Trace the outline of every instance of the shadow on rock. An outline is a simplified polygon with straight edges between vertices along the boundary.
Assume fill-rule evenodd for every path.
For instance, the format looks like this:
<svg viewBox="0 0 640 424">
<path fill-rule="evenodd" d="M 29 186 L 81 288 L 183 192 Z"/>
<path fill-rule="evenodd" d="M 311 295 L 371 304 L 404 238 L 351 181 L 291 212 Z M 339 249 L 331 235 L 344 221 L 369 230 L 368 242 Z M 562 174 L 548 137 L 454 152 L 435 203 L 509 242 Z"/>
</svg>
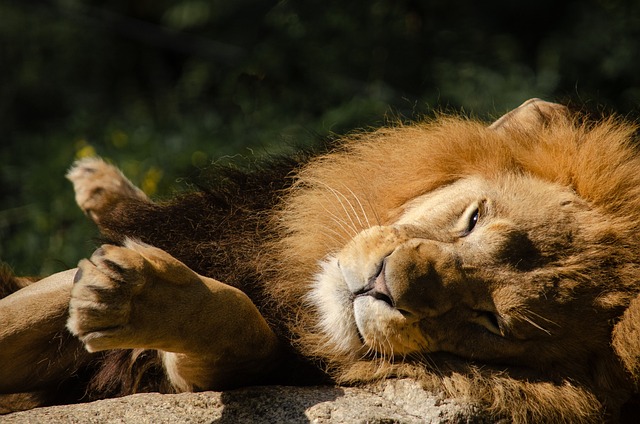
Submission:
<svg viewBox="0 0 640 424">
<path fill-rule="evenodd" d="M 324 387 L 320 390 L 313 387 L 296 387 L 270 386 L 268 387 L 256 387 L 222 393 L 221 400 L 224 405 L 221 418 L 213 422 L 222 424 L 233 423 L 275 422 L 298 423 L 306 423 L 311 421 L 306 414 L 306 410 L 320 403 L 335 400 L 345 394 L 343 389 L 331 387 Z"/>
</svg>

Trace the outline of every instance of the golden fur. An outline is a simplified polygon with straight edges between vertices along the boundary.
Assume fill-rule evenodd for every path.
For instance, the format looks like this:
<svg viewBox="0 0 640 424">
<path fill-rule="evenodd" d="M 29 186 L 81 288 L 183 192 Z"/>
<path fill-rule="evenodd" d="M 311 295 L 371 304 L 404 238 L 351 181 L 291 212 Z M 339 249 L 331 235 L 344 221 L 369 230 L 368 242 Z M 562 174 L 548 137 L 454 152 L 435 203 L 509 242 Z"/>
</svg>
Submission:
<svg viewBox="0 0 640 424">
<path fill-rule="evenodd" d="M 473 176 L 497 185 L 507 194 L 514 192 L 525 209 L 543 230 L 532 233 L 534 244 L 552 243 L 547 249 L 576 249 L 561 264 L 549 263 L 544 269 L 509 274 L 511 287 L 530 283 L 532 278 L 569 280 L 564 290 L 549 295 L 540 306 L 547 316 L 529 313 L 530 328 L 574 337 L 563 341 L 553 337 L 532 358 L 525 355 L 493 360 L 474 353 L 479 362 L 463 371 L 447 357 L 440 363 L 431 357 L 418 362 L 432 363 L 435 372 L 422 375 L 429 389 L 445 388 L 449 395 L 481 400 L 499 415 L 507 415 L 517 422 L 542 421 L 557 422 L 598 421 L 604 404 L 614 412 L 635 389 L 619 366 L 619 355 L 637 380 L 638 350 L 636 307 L 616 328 L 615 353 L 610 347 L 612 329 L 640 288 L 638 260 L 640 252 L 636 223 L 640 222 L 640 161 L 634 141 L 636 125 L 611 118 L 596 122 L 581 121 L 553 111 L 541 125 L 515 125 L 497 132 L 476 121 L 447 117 L 416 125 L 388 128 L 347 138 L 339 150 L 319 158 L 302 170 L 285 203 L 280 220 L 284 236 L 278 243 L 278 261 L 287 274 L 273 287 L 274 297 L 290 304 L 303 297 L 309 302 L 299 312 L 305 318 L 296 322 L 300 349 L 310 355 L 324 358 L 339 381 L 352 382 L 390 375 L 423 374 L 422 370 L 407 371 L 406 365 L 422 355 L 418 347 L 388 360 L 393 348 L 364 346 L 387 358 L 370 361 L 362 351 L 345 351 L 317 321 L 317 299 L 309 299 L 309 286 L 301 283 L 317 277 L 319 258 L 339 256 L 354 235 L 370 252 L 371 237 L 355 236 L 373 225 L 393 228 L 414 199 Z M 552 221 L 565 202 L 574 204 L 568 215 L 580 217 L 575 229 L 578 246 L 553 244 L 555 240 L 545 240 L 558 225 Z M 554 205 L 544 205 L 545 198 L 534 191 L 545 184 L 566 196 Z M 519 294 L 502 287 L 491 295 L 517 297 L 504 301 L 520 305 Z M 544 294 L 538 288 L 520 287 L 525 296 L 539 297 Z M 627 335 L 630 352 L 616 345 L 623 337 L 619 332 Z M 549 207 L 541 215 L 537 207 Z M 569 322 L 561 321 L 577 313 Z M 493 264 L 495 272 L 502 264 Z"/>
<path fill-rule="evenodd" d="M 381 378 L 407 376 L 419 379 L 427 389 L 472 402 L 497 418 L 517 422 L 594 422 L 623 420 L 636 412 L 640 369 L 640 242 L 636 232 L 640 221 L 640 159 L 635 142 L 636 125 L 612 117 L 595 122 L 570 114 L 561 106 L 533 99 L 490 125 L 464 118 L 443 116 L 418 124 L 397 126 L 345 137 L 334 150 L 262 177 L 236 174 L 216 190 L 187 195 L 165 203 L 152 203 L 114 168 L 95 158 L 78 164 L 70 172 L 79 205 L 117 246 L 105 245 L 81 263 L 70 294 L 68 277 L 51 277 L 58 305 L 71 304 L 67 327 L 90 351 L 107 350 L 105 356 L 83 358 L 76 368 L 102 363 L 87 387 L 92 399 L 144 390 L 179 391 L 230 387 L 244 384 L 321 382 L 324 375 L 342 384 L 371 383 Z M 33 335 L 34 318 L 20 312 L 24 298 L 32 305 L 46 305 L 45 280 L 0 300 L 0 314 L 16 314 L 11 332 L 0 333 L 0 392 L 41 390 L 58 383 L 73 367 L 57 370 L 38 382 L 17 377 L 4 359 L 20 355 L 7 342 L 19 337 L 21 349 L 35 353 L 48 334 Z M 49 310 L 53 334 L 64 332 L 58 321 L 67 313 L 58 306 Z M 58 354 L 66 360 L 78 354 L 73 341 Z M 151 360 L 144 352 L 159 351 Z"/>
</svg>

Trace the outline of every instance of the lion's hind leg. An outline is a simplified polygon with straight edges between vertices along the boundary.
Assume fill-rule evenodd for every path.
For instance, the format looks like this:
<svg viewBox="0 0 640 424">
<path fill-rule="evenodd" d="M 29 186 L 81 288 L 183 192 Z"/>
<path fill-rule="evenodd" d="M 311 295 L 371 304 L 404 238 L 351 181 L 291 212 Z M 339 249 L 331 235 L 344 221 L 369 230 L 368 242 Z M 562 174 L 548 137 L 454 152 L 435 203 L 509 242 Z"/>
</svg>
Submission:
<svg viewBox="0 0 640 424">
<path fill-rule="evenodd" d="M 241 291 L 218 281 L 201 276 L 167 253 L 154 247 L 129 240 L 122 246 L 104 245 L 94 253 L 90 259 L 81 261 L 71 296 L 70 315 L 67 327 L 82 340 L 89 351 L 135 348 L 156 349 L 161 351 L 168 378 L 176 390 L 189 390 L 222 388 L 245 381 L 248 385 L 264 372 L 266 366 L 278 355 L 278 343 L 275 335 L 250 299 Z"/>
<path fill-rule="evenodd" d="M 76 201 L 85 214 L 89 216 L 96 224 L 100 225 L 101 218 L 110 212 L 114 205 L 120 202 L 132 199 L 146 201 L 150 201 L 145 193 L 128 180 L 119 169 L 100 158 L 93 157 L 77 160 L 67 173 L 67 178 L 73 183 Z"/>
</svg>

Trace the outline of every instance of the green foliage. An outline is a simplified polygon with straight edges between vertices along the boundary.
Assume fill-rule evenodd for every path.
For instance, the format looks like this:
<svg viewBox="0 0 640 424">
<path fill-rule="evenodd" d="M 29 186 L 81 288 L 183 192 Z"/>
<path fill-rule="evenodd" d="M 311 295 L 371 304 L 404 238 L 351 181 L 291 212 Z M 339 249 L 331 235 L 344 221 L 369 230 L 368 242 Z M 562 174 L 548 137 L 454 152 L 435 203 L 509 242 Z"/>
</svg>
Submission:
<svg viewBox="0 0 640 424">
<path fill-rule="evenodd" d="M 28 2 L 8 0 L 0 4 L 0 106 L 1 154 L 0 257 L 22 274 L 46 274 L 70 267 L 94 249 L 96 232 L 74 205 L 72 188 L 63 175 L 75 158 L 97 153 L 118 164 L 131 179 L 157 198 L 188 187 L 188 177 L 204 166 L 225 156 L 259 156 L 266 152 L 283 152 L 331 134 L 382 124 L 389 116 L 416 119 L 433 109 L 462 109 L 482 117 L 497 116 L 531 97 L 569 101 L 596 109 L 604 106 L 635 117 L 640 96 L 640 3 L 611 0 L 513 2 L 505 0 L 482 2 L 468 0 L 276 1 L 239 0 L 235 1 L 45 0 Z"/>
</svg>

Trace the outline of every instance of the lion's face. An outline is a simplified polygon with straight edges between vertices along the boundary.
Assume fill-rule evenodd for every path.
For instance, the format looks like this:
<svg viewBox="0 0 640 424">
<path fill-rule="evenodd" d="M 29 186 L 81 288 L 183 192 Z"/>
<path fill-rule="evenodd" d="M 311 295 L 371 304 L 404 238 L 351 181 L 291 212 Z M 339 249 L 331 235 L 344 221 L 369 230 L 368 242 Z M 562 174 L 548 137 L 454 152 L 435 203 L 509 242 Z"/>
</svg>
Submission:
<svg viewBox="0 0 640 424">
<path fill-rule="evenodd" d="M 339 252 L 328 257 L 316 279 L 310 298 L 319 311 L 321 331 L 330 339 L 331 348 L 360 356 L 369 354 L 397 357 L 443 352 L 474 360 L 543 366 L 567 357 L 567 352 L 584 352 L 608 334 L 596 318 L 599 292 L 594 289 L 585 266 L 596 253 L 589 250 L 598 236 L 592 230 L 597 218 L 584 201 L 567 188 L 526 176 L 511 174 L 491 180 L 479 177 L 468 177 L 407 202 L 394 222 L 384 226 L 374 226 L 357 234 Z"/>
</svg>

